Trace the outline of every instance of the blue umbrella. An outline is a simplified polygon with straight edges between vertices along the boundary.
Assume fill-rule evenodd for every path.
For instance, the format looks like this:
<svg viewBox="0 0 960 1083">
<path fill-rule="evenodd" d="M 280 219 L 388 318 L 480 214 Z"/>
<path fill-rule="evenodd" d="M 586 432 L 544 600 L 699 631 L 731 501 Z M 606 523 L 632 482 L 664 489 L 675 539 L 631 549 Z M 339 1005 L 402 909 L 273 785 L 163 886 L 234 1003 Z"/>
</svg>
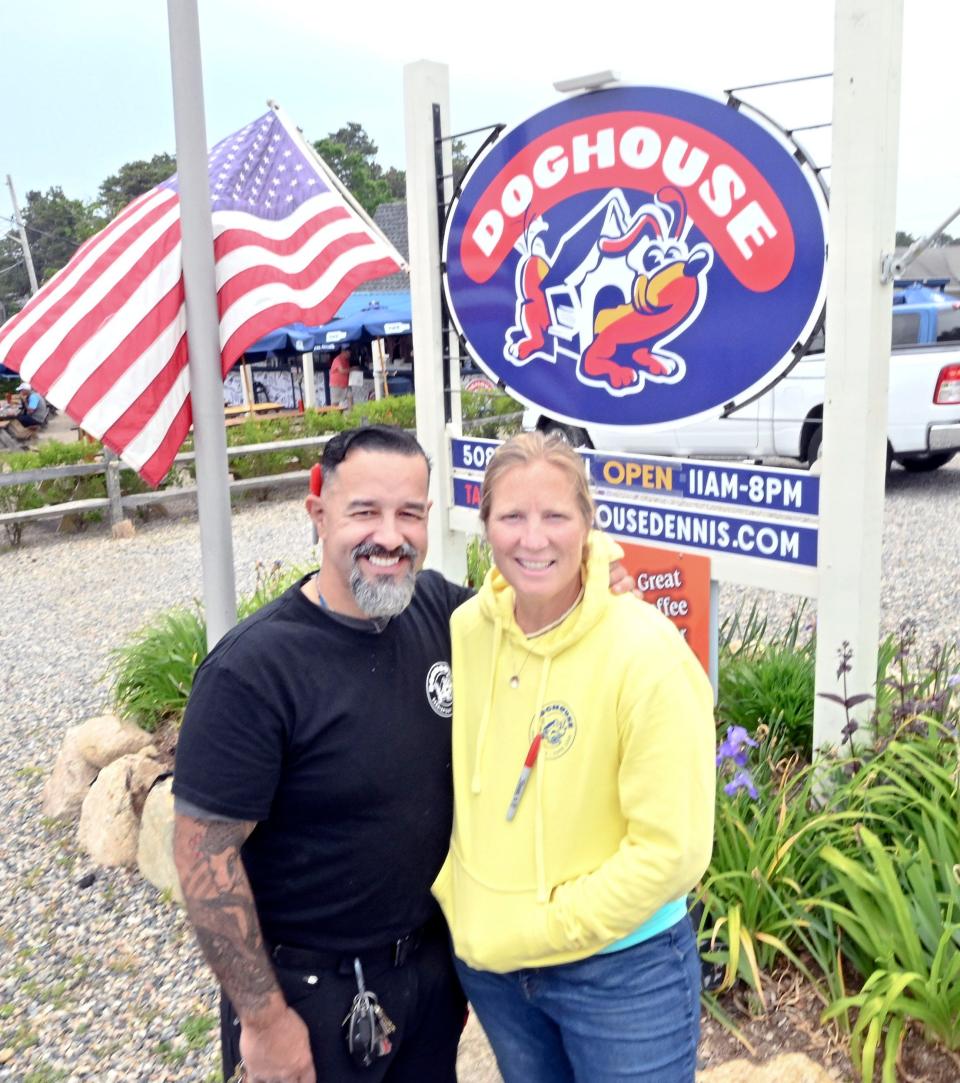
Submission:
<svg viewBox="0 0 960 1083">
<path fill-rule="evenodd" d="M 365 336 L 379 338 L 385 335 L 410 334 L 412 327 L 410 299 L 408 292 L 390 294 L 368 295 L 362 307 L 344 306 L 335 319 L 314 329 L 318 346 L 324 347 L 354 342 Z"/>
<path fill-rule="evenodd" d="M 308 327 L 301 323 L 294 323 L 280 328 L 264 336 L 245 350 L 246 355 L 273 353 L 279 354 L 290 353 L 301 354 L 312 350 L 317 341 L 315 330 Z"/>
</svg>

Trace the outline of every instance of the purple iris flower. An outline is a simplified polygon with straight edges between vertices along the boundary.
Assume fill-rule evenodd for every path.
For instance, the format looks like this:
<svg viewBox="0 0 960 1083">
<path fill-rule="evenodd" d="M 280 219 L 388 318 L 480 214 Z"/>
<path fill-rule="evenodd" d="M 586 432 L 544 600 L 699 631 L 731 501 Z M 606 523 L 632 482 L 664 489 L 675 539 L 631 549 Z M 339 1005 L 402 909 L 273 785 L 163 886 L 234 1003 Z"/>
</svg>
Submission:
<svg viewBox="0 0 960 1083">
<path fill-rule="evenodd" d="M 740 726 L 729 726 L 725 737 L 718 746 L 716 760 L 716 765 L 720 767 L 725 760 L 730 760 L 740 768 L 745 767 L 748 761 L 748 747 L 757 748 L 757 742 L 751 738 L 745 728 Z"/>
<path fill-rule="evenodd" d="M 740 790 L 745 789 L 748 793 L 751 799 L 758 799 L 758 793 L 752 777 L 749 771 L 745 767 L 737 771 L 732 780 L 723 787 L 725 794 L 731 797 L 735 796 Z"/>
</svg>

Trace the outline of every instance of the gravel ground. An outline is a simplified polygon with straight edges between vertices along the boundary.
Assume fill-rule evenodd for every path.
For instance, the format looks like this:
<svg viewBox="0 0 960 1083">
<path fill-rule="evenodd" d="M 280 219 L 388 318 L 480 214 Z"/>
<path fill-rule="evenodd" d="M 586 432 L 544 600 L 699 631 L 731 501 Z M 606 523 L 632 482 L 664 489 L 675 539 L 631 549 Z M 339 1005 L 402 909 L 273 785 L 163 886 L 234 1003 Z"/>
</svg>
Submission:
<svg viewBox="0 0 960 1083">
<path fill-rule="evenodd" d="M 196 517 L 187 515 L 140 525 L 134 539 L 112 542 L 101 527 L 68 538 L 38 527 L 27 530 L 22 549 L 0 553 L 0 590 L 6 598 L 28 597 L 31 616 L 5 618 L 0 629 L 0 650 L 6 662 L 0 688 L 0 816 L 4 822 L 0 850 L 0 1081 L 14 1083 L 179 1081 L 201 1083 L 218 1079 L 214 991 L 181 913 L 130 871 L 95 869 L 73 843 L 74 831 L 43 821 L 39 795 L 65 729 L 108 706 L 108 689 L 101 679 L 111 651 L 156 612 L 201 595 Z M 917 617 L 923 644 L 960 636 L 960 469 L 952 466 L 928 476 L 910 476 L 895 470 L 887 489 L 882 628 L 893 631 L 904 616 Z M 238 589 L 251 589 L 257 559 L 305 565 L 313 559 L 300 499 L 241 506 L 233 519 Z M 726 614 L 740 601 L 757 599 L 778 623 L 797 601 L 787 596 L 737 591 L 723 590 L 720 607 Z M 498 1078 L 474 1034 L 462 1078 L 470 1083 Z M 91 886 L 82 889 L 78 882 L 88 872 L 97 874 Z"/>
</svg>

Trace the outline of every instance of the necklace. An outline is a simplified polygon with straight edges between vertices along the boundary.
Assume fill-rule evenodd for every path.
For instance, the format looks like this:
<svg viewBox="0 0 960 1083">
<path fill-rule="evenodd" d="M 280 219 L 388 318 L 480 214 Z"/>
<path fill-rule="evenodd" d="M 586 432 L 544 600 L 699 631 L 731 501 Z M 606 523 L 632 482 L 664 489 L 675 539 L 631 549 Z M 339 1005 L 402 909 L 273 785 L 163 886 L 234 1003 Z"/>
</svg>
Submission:
<svg viewBox="0 0 960 1083">
<path fill-rule="evenodd" d="M 553 621 L 526 636 L 528 641 L 543 635 L 559 626 L 577 607 L 583 599 L 584 591 L 582 585 L 578 595 L 573 603 L 566 611 Z M 508 681 L 509 686 L 513 689 L 518 689 L 520 682 L 520 676 L 524 667 L 532 652 L 532 646 L 528 647 L 526 654 L 518 667 L 516 663 L 516 658 L 511 640 L 510 649 L 513 672 Z"/>
<path fill-rule="evenodd" d="M 516 657 L 513 650 L 513 644 L 511 641 L 510 646 L 510 650 L 513 672 L 508 681 L 509 686 L 513 689 L 518 689 L 520 682 L 520 676 L 524 667 L 532 652 L 532 647 L 528 648 L 526 653 L 518 668 L 516 664 Z"/>
</svg>

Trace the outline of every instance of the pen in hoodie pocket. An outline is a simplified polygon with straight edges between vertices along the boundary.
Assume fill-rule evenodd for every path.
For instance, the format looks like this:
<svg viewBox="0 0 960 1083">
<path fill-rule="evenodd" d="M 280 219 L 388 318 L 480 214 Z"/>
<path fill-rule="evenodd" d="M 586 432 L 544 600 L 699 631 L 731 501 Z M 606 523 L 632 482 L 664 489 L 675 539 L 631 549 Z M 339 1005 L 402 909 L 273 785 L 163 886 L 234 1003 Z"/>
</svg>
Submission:
<svg viewBox="0 0 960 1083">
<path fill-rule="evenodd" d="M 514 820 L 521 799 L 538 756 L 539 750 L 542 740 L 542 731 L 538 731 L 532 741 L 526 757 L 506 815 L 507 822 Z"/>
</svg>

